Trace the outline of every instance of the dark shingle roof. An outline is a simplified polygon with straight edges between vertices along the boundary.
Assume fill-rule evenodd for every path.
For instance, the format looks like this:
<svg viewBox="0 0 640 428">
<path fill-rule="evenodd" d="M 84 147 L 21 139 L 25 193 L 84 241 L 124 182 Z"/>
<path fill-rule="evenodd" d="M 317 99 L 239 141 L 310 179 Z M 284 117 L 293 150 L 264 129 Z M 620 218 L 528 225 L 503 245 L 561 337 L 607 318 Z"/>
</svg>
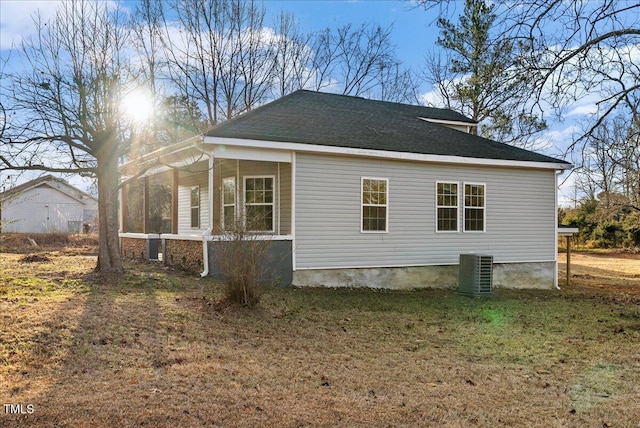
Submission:
<svg viewBox="0 0 640 428">
<path fill-rule="evenodd" d="M 364 98 L 300 90 L 281 98 L 215 127 L 205 135 L 211 137 L 234 138 L 296 143 L 423 154 L 506 160 L 555 163 L 567 163 L 560 160 L 429 122 L 419 118 L 426 118 L 475 124 L 473 120 L 451 110 L 370 100 Z"/>
</svg>

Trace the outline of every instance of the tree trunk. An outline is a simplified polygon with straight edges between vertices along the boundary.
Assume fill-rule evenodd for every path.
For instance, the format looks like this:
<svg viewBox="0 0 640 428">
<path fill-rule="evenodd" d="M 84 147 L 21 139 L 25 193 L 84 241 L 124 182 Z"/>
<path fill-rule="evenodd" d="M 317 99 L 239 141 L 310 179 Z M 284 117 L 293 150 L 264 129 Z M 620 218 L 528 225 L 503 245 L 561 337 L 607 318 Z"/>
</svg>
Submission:
<svg viewBox="0 0 640 428">
<path fill-rule="evenodd" d="M 118 172 L 117 157 L 113 154 L 106 154 L 106 156 L 97 156 L 98 209 L 99 213 L 99 240 L 98 259 L 96 271 L 106 273 L 123 273 L 124 271 L 122 263 L 119 242 L 118 229 Z"/>
</svg>

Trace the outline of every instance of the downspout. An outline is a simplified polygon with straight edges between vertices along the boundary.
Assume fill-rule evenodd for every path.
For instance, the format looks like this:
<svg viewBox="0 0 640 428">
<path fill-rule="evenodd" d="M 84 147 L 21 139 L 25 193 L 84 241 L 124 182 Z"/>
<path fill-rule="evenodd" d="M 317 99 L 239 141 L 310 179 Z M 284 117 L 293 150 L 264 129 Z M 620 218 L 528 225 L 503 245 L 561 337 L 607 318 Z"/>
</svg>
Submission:
<svg viewBox="0 0 640 428">
<path fill-rule="evenodd" d="M 214 204 L 214 157 L 213 153 L 209 152 L 207 154 L 209 159 L 208 172 L 208 194 L 209 198 L 208 205 L 209 203 L 208 218 L 208 229 L 202 234 L 203 248 L 203 265 L 204 269 L 200 276 L 204 278 L 209 275 L 209 268 L 208 236 L 211 236 L 213 232 Z"/>
<path fill-rule="evenodd" d="M 555 266 L 554 285 L 555 289 L 560 290 L 558 278 L 559 273 L 558 270 L 558 177 L 565 171 L 561 170 L 557 170 L 555 173 L 555 217 L 554 221 L 555 227 L 554 246 L 555 254 L 554 252 Z"/>
</svg>

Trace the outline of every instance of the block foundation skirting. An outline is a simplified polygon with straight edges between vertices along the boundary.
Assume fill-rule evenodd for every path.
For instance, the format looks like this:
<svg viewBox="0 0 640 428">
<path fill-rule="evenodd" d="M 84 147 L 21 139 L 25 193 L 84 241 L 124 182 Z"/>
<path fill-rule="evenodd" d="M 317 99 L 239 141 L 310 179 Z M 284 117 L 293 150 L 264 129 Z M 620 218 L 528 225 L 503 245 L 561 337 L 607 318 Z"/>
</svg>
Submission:
<svg viewBox="0 0 640 428">
<path fill-rule="evenodd" d="M 176 267 L 182 270 L 193 273 L 199 273 L 204 270 L 203 257 L 203 243 L 199 240 L 185 240 L 163 239 L 163 262 L 168 266 Z"/>
<path fill-rule="evenodd" d="M 272 240 L 270 244 L 267 256 L 265 262 L 268 266 L 269 273 L 273 276 L 273 283 L 277 286 L 287 286 L 291 284 L 292 278 L 292 240 Z M 223 246 L 228 245 L 228 242 L 222 241 L 210 241 L 208 244 L 209 266 L 209 275 L 220 280 L 224 279 L 224 275 L 220 268 L 220 264 L 218 257 Z"/>
<path fill-rule="evenodd" d="M 383 268 L 333 269 L 301 270 L 293 272 L 292 285 L 302 287 L 364 287 L 385 289 L 406 290 L 429 288 L 458 288 L 458 265 L 447 265 L 445 266 L 431 266 Z M 529 263 L 495 263 L 493 267 L 494 288 L 549 289 L 554 287 L 555 270 L 556 262 L 531 262 Z"/>
</svg>

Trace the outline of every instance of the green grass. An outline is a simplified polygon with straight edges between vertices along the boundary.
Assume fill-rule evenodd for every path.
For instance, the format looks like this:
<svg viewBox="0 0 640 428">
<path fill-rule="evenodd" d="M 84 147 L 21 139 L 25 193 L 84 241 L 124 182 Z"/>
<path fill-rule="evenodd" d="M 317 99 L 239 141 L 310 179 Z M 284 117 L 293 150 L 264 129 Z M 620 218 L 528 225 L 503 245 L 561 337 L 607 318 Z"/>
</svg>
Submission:
<svg viewBox="0 0 640 428">
<path fill-rule="evenodd" d="M 630 287 L 610 291 L 578 285 L 564 290 L 532 291 L 495 290 L 494 297 L 474 298 L 456 294 L 452 289 L 397 292 L 371 290 L 278 288 L 269 290 L 256 310 L 220 304 L 224 290 L 215 281 L 169 271 L 152 264 L 128 265 L 124 276 L 97 276 L 90 271 L 96 259 L 51 255 L 51 263 L 17 264 L 17 256 L 0 254 L 0 260 L 11 274 L 0 279 L 0 374 L 3 379 L 0 394 L 10 402 L 35 404 L 37 412 L 22 419 L 0 414 L 1 426 L 225 426 L 599 426 L 635 426 L 628 421 L 640 421 L 640 407 L 637 402 L 640 382 L 640 300 Z M 616 281 L 612 273 L 606 281 Z"/>
</svg>

